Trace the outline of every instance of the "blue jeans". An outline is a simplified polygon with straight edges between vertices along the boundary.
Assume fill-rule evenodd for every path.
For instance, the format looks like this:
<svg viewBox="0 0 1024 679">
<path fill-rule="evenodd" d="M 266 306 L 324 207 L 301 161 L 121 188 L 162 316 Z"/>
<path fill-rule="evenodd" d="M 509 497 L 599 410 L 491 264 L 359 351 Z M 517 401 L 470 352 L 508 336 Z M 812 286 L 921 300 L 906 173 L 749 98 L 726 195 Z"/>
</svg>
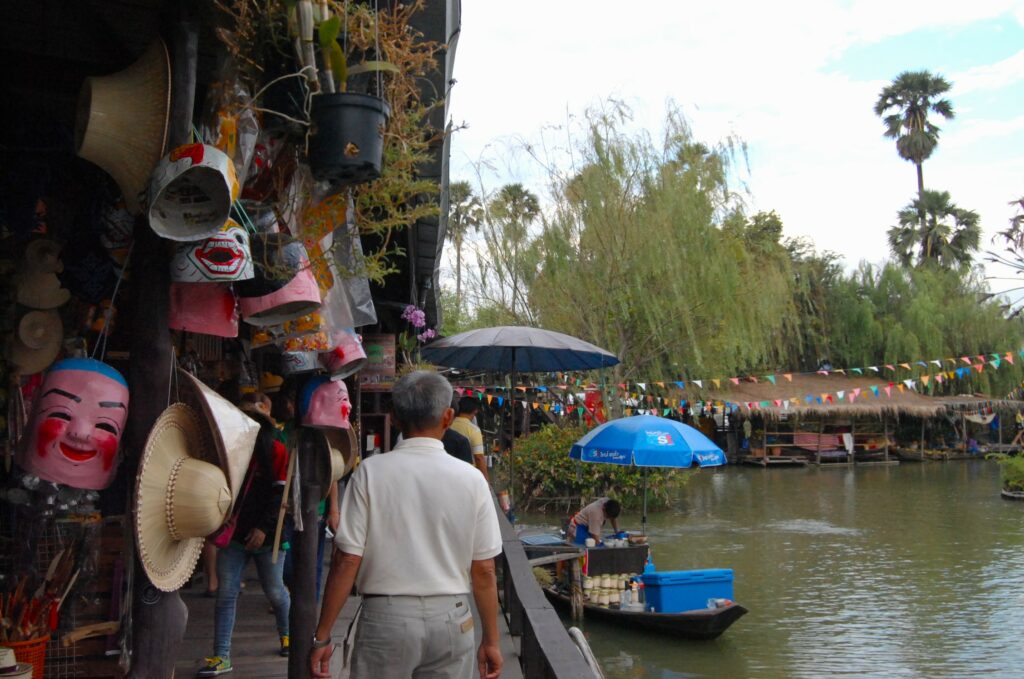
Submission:
<svg viewBox="0 0 1024 679">
<path fill-rule="evenodd" d="M 272 563 L 272 550 L 267 547 L 252 553 L 233 540 L 227 547 L 219 550 L 217 564 L 219 584 L 215 609 L 215 637 L 214 656 L 230 657 L 231 641 L 236 614 L 236 607 L 243 571 L 250 557 L 255 561 L 262 588 L 273 607 L 279 636 L 289 635 L 289 620 L 290 596 L 283 583 L 284 553 L 279 554 L 277 564 Z"/>
</svg>

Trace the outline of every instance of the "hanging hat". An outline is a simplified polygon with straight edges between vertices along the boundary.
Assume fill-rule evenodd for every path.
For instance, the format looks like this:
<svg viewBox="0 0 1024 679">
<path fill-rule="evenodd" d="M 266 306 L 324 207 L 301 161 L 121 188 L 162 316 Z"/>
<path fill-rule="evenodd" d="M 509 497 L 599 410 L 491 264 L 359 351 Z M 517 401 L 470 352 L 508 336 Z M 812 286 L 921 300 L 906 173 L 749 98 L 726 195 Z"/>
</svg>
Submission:
<svg viewBox="0 0 1024 679">
<path fill-rule="evenodd" d="M 237 222 L 229 219 L 217 234 L 203 241 L 182 243 L 177 246 L 171 262 L 171 280 L 177 282 L 204 282 L 215 281 L 226 282 L 250 279 L 255 275 L 250 250 L 250 241 L 248 233 Z"/>
<path fill-rule="evenodd" d="M 317 353 L 310 351 L 286 351 L 281 353 L 282 367 L 282 371 L 285 376 L 289 376 L 302 374 L 317 371 L 320 367 Z"/>
<path fill-rule="evenodd" d="M 0 677 L 7 679 L 31 679 L 33 675 L 33 664 L 18 662 L 14 649 L 7 647 L 0 647 Z"/>
<path fill-rule="evenodd" d="M 321 300 L 319 289 L 311 270 L 305 248 L 302 243 L 284 234 L 270 233 L 256 235 L 252 240 L 252 252 L 255 265 L 255 278 L 237 283 L 243 320 L 250 324 L 260 326 L 280 324 L 308 314 L 320 308 Z"/>
<path fill-rule="evenodd" d="M 332 335 L 334 347 L 331 351 L 320 354 L 320 358 L 325 368 L 331 375 L 331 379 L 344 379 L 358 372 L 367 362 L 367 357 L 363 349 L 361 338 L 353 329 L 344 329 Z"/>
<path fill-rule="evenodd" d="M 149 223 L 154 232 L 165 238 L 176 241 L 197 241 L 215 236 L 228 221 L 230 210 L 240 191 L 233 164 L 228 156 L 215 147 L 202 144 L 188 144 L 176 148 L 158 163 L 152 175 L 149 190 Z"/>
<path fill-rule="evenodd" d="M 317 442 L 316 458 L 320 471 L 318 477 L 330 481 L 323 486 L 323 499 L 328 496 L 331 486 L 335 484 L 355 467 L 357 444 L 355 433 L 352 429 L 344 430 L 324 430 L 313 432 Z"/>
<path fill-rule="evenodd" d="M 179 403 L 170 406 L 160 415 L 149 434 L 143 451 L 137 480 L 135 526 L 139 555 L 144 568 L 153 585 L 163 591 L 174 591 L 183 585 L 190 577 L 200 556 L 205 537 L 216 531 L 226 520 L 232 504 L 232 496 L 223 470 L 217 466 L 217 455 L 210 437 L 201 424 L 199 415 L 189 406 Z"/>
<path fill-rule="evenodd" d="M 17 332 L 11 340 L 9 351 L 10 360 L 22 375 L 31 375 L 43 371 L 53 363 L 60 351 L 63 340 L 63 326 L 59 314 L 55 311 L 30 311 L 21 318 Z"/>
<path fill-rule="evenodd" d="M 53 309 L 63 305 L 70 299 L 70 292 L 62 287 L 56 274 L 64 270 L 60 257 L 61 246 L 52 240 L 41 238 L 32 241 L 26 248 L 21 265 L 13 280 L 17 302 L 22 305 L 34 309 Z"/>
<path fill-rule="evenodd" d="M 210 430 L 219 465 L 225 470 L 231 492 L 231 503 L 237 499 L 252 456 L 260 425 L 234 405 L 186 371 L 179 369 L 177 373 L 181 389 L 181 400 L 203 415 L 205 424 Z"/>
<path fill-rule="evenodd" d="M 113 177 L 124 195 L 126 207 L 134 214 L 141 213 L 139 197 L 145 190 L 153 169 L 164 152 L 167 136 L 171 89 L 171 68 L 168 53 L 162 41 L 152 44 L 138 61 L 123 71 L 108 76 L 87 78 L 79 94 L 75 134 L 77 155 L 96 164 Z"/>
<path fill-rule="evenodd" d="M 170 303 L 168 328 L 228 338 L 237 337 L 239 332 L 239 316 L 235 297 L 229 284 L 214 282 L 192 283 L 172 283 L 170 287 Z"/>
</svg>

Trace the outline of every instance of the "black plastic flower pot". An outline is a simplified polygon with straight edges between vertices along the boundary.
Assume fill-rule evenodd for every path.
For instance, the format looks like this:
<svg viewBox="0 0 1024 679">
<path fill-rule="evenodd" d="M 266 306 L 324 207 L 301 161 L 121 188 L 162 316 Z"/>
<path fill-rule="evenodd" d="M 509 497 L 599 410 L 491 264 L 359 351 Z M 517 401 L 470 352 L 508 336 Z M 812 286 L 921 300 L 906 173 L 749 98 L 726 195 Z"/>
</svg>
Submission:
<svg viewBox="0 0 1024 679">
<path fill-rule="evenodd" d="M 380 177 L 383 149 L 383 134 L 390 115 L 390 108 L 384 100 L 373 96 L 348 92 L 318 95 L 313 98 L 311 113 L 312 130 L 309 142 L 309 162 L 314 178 L 337 185 L 348 185 L 368 182 Z"/>
</svg>

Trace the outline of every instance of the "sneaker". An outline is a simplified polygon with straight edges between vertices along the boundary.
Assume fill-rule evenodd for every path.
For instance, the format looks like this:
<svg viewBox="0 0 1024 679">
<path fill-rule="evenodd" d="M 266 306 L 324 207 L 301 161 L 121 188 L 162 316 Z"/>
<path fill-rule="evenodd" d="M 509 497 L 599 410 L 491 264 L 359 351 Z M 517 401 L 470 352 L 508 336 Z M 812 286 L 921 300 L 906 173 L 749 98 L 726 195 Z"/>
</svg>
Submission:
<svg viewBox="0 0 1024 679">
<path fill-rule="evenodd" d="M 279 655 L 283 657 L 288 657 L 290 650 L 290 639 L 289 635 L 284 635 L 280 637 L 280 646 Z"/>
<path fill-rule="evenodd" d="M 233 669 L 230 659 L 226 657 L 214 656 L 205 659 L 205 666 L 199 670 L 197 676 L 204 677 L 215 676 L 231 672 Z"/>
</svg>

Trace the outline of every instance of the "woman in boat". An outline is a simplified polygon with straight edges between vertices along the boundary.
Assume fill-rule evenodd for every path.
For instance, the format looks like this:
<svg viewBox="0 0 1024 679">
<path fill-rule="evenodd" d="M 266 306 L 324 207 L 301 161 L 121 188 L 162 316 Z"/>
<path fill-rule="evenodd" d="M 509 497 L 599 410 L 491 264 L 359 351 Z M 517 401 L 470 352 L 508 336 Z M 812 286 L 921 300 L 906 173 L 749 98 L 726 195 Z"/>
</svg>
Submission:
<svg viewBox="0 0 1024 679">
<path fill-rule="evenodd" d="M 602 542 L 601 531 L 606 520 L 610 520 L 613 530 L 618 533 L 617 518 L 621 511 L 621 504 L 616 500 L 603 497 L 586 506 L 574 515 L 569 524 L 569 534 L 577 544 L 585 544 L 587 537 L 593 537 L 598 544 Z"/>
</svg>

